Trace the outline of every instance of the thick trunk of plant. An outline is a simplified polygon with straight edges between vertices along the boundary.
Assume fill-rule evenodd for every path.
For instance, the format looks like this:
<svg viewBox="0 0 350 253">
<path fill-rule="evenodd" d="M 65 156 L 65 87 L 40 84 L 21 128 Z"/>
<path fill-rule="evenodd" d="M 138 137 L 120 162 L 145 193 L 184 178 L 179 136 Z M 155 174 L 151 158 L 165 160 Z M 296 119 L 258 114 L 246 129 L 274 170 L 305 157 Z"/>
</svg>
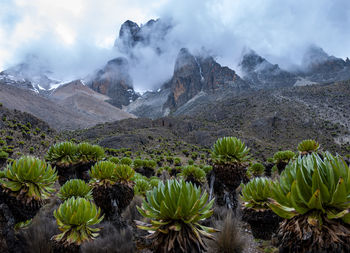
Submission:
<svg viewBox="0 0 350 253">
<path fill-rule="evenodd" d="M 9 192 L 5 191 L 1 186 L 0 188 L 0 203 L 5 203 L 8 207 L 10 210 L 14 218 L 16 223 L 28 220 L 33 218 L 39 210 L 41 208 L 42 204 L 41 202 L 35 200 L 31 200 L 29 203 L 25 203 L 25 199 L 17 199 L 15 195 L 11 192 Z"/>
<path fill-rule="evenodd" d="M 213 172 L 215 173 L 216 181 L 219 181 L 227 187 L 234 190 L 242 183 L 240 182 L 249 181 L 246 175 L 246 170 L 244 165 L 238 164 L 214 164 L 213 167 Z"/>
<path fill-rule="evenodd" d="M 254 238 L 265 240 L 270 240 L 271 238 L 273 233 L 277 232 L 281 218 L 274 213 L 270 210 L 258 211 L 253 210 L 255 209 L 248 208 L 244 208 L 242 211 L 242 220 L 245 221 L 250 225 Z"/>
<path fill-rule="evenodd" d="M 51 240 L 52 248 L 53 253 L 79 253 L 80 247 L 80 246 L 73 244 L 68 245 L 64 245 L 63 243 L 58 242 L 54 240 Z"/>
<path fill-rule="evenodd" d="M 321 227 L 309 225 L 307 218 L 307 215 L 300 215 L 288 220 L 284 220 L 280 225 L 277 235 L 278 244 L 281 253 L 287 253 L 291 252 L 302 253 L 324 253 L 328 252 L 337 253 L 343 253 L 350 252 L 350 226 L 339 219 L 335 220 L 329 220 L 324 217 L 322 226 Z"/>
<path fill-rule="evenodd" d="M 153 241 L 152 248 L 153 252 L 158 253 L 198 253 L 205 252 L 206 245 L 201 245 L 189 226 L 185 226 L 179 231 L 170 231 L 166 234 L 157 231 L 153 234 L 146 237 Z"/>
<path fill-rule="evenodd" d="M 280 173 L 284 170 L 288 163 L 282 161 L 276 164 L 279 174 L 282 174 Z"/>
<path fill-rule="evenodd" d="M 60 166 L 56 165 L 56 167 L 57 173 L 59 177 L 58 178 L 59 183 L 61 186 L 65 184 L 68 180 L 72 179 L 76 179 L 77 178 L 75 166 L 74 165 L 70 166 Z"/>
<path fill-rule="evenodd" d="M 148 178 L 155 175 L 155 170 L 151 168 L 145 167 L 141 167 L 143 168 L 138 168 L 134 170 L 144 176 L 148 177 Z"/>
<path fill-rule="evenodd" d="M 14 229 L 15 221 L 15 220 L 10 210 L 6 204 L 2 203 L 1 205 L 0 203 L 0 249 L 2 253 L 7 253 L 24 252 L 23 243 L 20 242 L 16 236 Z"/>
<path fill-rule="evenodd" d="M 83 163 L 76 165 L 75 171 L 76 175 L 77 178 L 80 179 L 84 180 L 85 182 L 89 182 L 90 178 L 89 173 L 88 173 L 91 168 L 95 163 L 96 162 L 90 162 L 86 163 Z"/>
<path fill-rule="evenodd" d="M 132 188 L 126 185 L 117 183 L 108 187 L 102 186 L 98 186 L 94 187 L 93 192 L 93 196 L 96 204 L 101 208 L 107 219 L 113 218 L 115 214 L 119 214 L 129 205 L 132 200 L 134 196 L 134 192 Z"/>
</svg>

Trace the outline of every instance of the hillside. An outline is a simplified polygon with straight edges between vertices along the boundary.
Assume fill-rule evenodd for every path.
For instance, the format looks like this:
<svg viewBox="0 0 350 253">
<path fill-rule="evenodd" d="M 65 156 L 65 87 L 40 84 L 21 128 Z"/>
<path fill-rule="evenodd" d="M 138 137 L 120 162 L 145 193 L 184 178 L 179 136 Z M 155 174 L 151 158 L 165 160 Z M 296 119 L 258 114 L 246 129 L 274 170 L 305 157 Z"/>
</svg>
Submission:
<svg viewBox="0 0 350 253">
<path fill-rule="evenodd" d="M 85 87 L 81 84 L 79 89 L 75 90 L 69 86 L 61 86 L 52 97 L 45 97 L 40 95 L 33 91 L 5 84 L 0 81 L 0 102 L 6 107 L 10 109 L 14 109 L 29 113 L 46 122 L 53 128 L 57 130 L 69 130 L 80 129 L 90 127 L 102 122 L 120 120 L 118 119 L 133 117 L 133 116 L 118 109 L 105 102 L 101 98 L 102 96 L 96 92 L 92 95 L 84 89 L 81 89 Z"/>
<path fill-rule="evenodd" d="M 144 119 L 130 119 L 112 123 L 104 124 L 85 130 L 75 132 L 71 135 L 82 140 L 88 140 L 98 143 L 103 146 L 113 148 L 130 148 L 135 151 L 142 149 L 153 149 L 157 147 L 156 143 L 166 140 L 168 142 L 180 141 L 202 147 L 209 148 L 218 137 L 232 135 L 242 138 L 257 156 L 264 158 L 271 156 L 276 151 L 292 147 L 296 147 L 297 143 L 304 139 L 313 138 L 320 142 L 322 148 L 344 154 L 349 153 L 349 109 L 349 102 L 344 98 L 350 96 L 349 82 L 341 82 L 341 83 L 317 86 L 294 87 L 286 89 L 279 89 L 272 91 L 261 90 L 235 97 L 221 95 L 216 102 L 205 99 L 205 95 L 185 111 L 175 117 L 164 117 L 156 120 Z"/>
</svg>

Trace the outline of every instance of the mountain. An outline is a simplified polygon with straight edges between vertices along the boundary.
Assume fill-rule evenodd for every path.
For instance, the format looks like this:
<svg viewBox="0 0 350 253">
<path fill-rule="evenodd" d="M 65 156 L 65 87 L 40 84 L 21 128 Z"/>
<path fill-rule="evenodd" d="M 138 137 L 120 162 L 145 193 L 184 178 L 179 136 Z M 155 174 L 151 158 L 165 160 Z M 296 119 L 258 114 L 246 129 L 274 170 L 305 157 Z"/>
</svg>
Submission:
<svg viewBox="0 0 350 253">
<path fill-rule="evenodd" d="M 262 89 L 243 93 L 239 96 L 222 95 L 215 101 L 202 100 L 203 104 L 197 104 L 180 115 L 167 116 L 152 120 L 143 118 L 131 119 L 99 125 L 73 134 L 78 139 L 96 142 L 106 147 L 115 148 L 127 147 L 134 151 L 147 150 L 156 150 L 161 140 L 184 142 L 201 147 L 210 148 L 218 137 L 227 136 L 236 136 L 244 140 L 250 148 L 255 157 L 266 158 L 272 156 L 277 150 L 295 149 L 300 141 L 311 138 L 319 141 L 323 150 L 328 150 L 342 154 L 347 154 L 350 149 L 350 111 L 349 111 L 350 81 L 323 85 L 314 85 L 266 90 Z"/>
<path fill-rule="evenodd" d="M 115 121 L 127 118 L 131 118 L 135 117 L 135 116 L 123 111 L 120 109 L 106 102 L 110 99 L 109 97 L 96 92 L 91 89 L 85 85 L 83 83 L 81 80 L 77 80 L 63 85 L 54 90 L 49 97 L 49 98 L 53 100 L 58 104 L 68 109 L 77 111 L 83 114 L 87 117 L 99 122 L 108 122 Z"/>
<path fill-rule="evenodd" d="M 28 55 L 23 62 L 0 72 L 0 80 L 4 83 L 15 86 L 21 88 L 32 90 L 38 93 L 47 94 L 52 85 L 57 85 L 58 81 L 50 79 L 48 76 L 50 72 L 45 64 L 37 57 L 32 55 Z"/>
<path fill-rule="evenodd" d="M 350 79 L 350 61 L 348 58 L 345 60 L 336 57 L 328 55 L 322 48 L 315 46 L 310 46 L 304 55 L 302 62 L 304 69 L 298 73 L 298 74 L 307 79 L 314 82 L 321 83 L 327 83 L 339 81 L 344 81 Z"/>
<path fill-rule="evenodd" d="M 60 87 L 49 96 L 45 97 L 33 91 L 8 85 L 0 80 L 0 102 L 6 107 L 10 109 L 14 109 L 29 113 L 46 122 L 53 128 L 57 130 L 67 130 L 80 129 L 93 126 L 99 123 L 118 120 L 135 116 L 124 112 L 103 101 L 104 97 L 85 86 L 79 81 L 64 85 Z"/>
<path fill-rule="evenodd" d="M 283 87 L 290 87 L 294 85 L 298 79 L 296 75 L 281 69 L 277 64 L 272 64 L 264 58 L 259 55 L 253 50 L 248 50 L 243 56 L 241 61 L 239 65 L 243 74 L 243 79 L 249 83 L 253 87 L 257 89 L 267 89 Z"/>
<path fill-rule="evenodd" d="M 144 47 L 148 46 L 154 49 L 158 53 L 162 53 L 162 50 L 160 46 L 161 42 L 163 41 L 170 30 L 171 30 L 172 26 L 169 22 L 159 19 L 155 20 L 151 19 L 144 25 L 139 26 L 139 25 L 132 21 L 128 20 L 122 24 L 119 32 L 119 36 L 116 40 L 114 45 L 122 52 L 127 54 L 132 57 L 134 56 L 132 51 L 134 47 L 140 46 Z"/>
<path fill-rule="evenodd" d="M 174 113 L 182 108 L 187 106 L 189 103 L 193 103 L 198 96 L 205 97 L 208 101 L 215 97 L 219 94 L 228 93 L 232 95 L 236 95 L 242 92 L 250 89 L 249 85 L 245 82 L 232 70 L 227 67 L 223 67 L 219 64 L 210 56 L 194 56 L 186 48 L 182 48 L 179 52 L 175 63 L 173 75 L 171 79 L 167 82 L 156 92 L 148 93 L 129 105 L 126 110 L 138 116 L 154 118 L 167 115 L 171 112 Z"/>
<path fill-rule="evenodd" d="M 119 108 L 127 105 L 133 101 L 138 98 L 138 94 L 134 92 L 132 80 L 129 74 L 129 70 L 128 59 L 120 57 L 109 61 L 104 68 L 100 70 L 88 81 L 88 85 L 94 90 L 102 94 L 106 95 L 111 98 L 107 101 L 111 104 Z"/>
</svg>

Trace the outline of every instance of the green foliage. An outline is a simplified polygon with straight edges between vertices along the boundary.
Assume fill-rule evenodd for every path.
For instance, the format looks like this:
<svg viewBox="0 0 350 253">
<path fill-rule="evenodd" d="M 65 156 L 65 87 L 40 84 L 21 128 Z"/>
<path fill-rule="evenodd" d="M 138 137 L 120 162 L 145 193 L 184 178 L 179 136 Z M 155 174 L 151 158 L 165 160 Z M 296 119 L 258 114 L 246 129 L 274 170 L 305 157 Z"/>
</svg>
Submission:
<svg viewBox="0 0 350 253">
<path fill-rule="evenodd" d="M 68 199 L 72 197 L 81 197 L 86 199 L 91 200 L 93 199 L 92 194 L 92 188 L 84 181 L 80 179 L 72 179 L 68 181 L 60 188 L 58 195 L 58 197 L 63 201 Z"/>
<path fill-rule="evenodd" d="M 134 169 L 141 169 L 143 166 L 143 160 L 141 159 L 136 159 L 133 161 L 133 165 Z"/>
<path fill-rule="evenodd" d="M 130 166 L 123 164 L 117 164 L 115 168 L 115 179 L 119 182 L 126 184 L 130 184 L 130 181 L 131 183 L 133 176 L 134 178 L 135 173 L 134 168 L 133 170 Z"/>
<path fill-rule="evenodd" d="M 135 180 L 135 182 L 134 189 L 135 195 L 140 195 L 145 196 L 147 191 L 151 189 L 152 187 L 148 180 L 142 178 Z"/>
<path fill-rule="evenodd" d="M 165 184 L 161 181 L 153 190 L 146 192 L 146 198 L 143 202 L 142 206 L 137 208 L 141 215 L 152 220 L 148 226 L 137 226 L 141 229 L 156 231 L 152 236 L 156 245 L 166 248 L 170 251 L 174 246 L 174 241 L 177 240 L 183 252 L 190 252 L 191 245 L 201 245 L 202 248 L 206 248 L 202 240 L 202 236 L 214 239 L 210 233 L 215 231 L 214 229 L 200 225 L 199 222 L 205 220 L 213 214 L 212 208 L 214 199 L 207 203 L 208 199 L 208 195 L 204 190 L 203 194 L 201 188 L 182 180 L 172 180 L 168 180 Z"/>
<path fill-rule="evenodd" d="M 243 205 L 248 208 L 251 208 L 255 210 L 263 210 L 268 209 L 268 204 L 269 199 L 271 196 L 271 191 L 272 181 L 269 179 L 265 177 L 257 177 L 248 182 L 247 184 L 242 186 L 242 188 L 241 197 L 244 202 Z"/>
<path fill-rule="evenodd" d="M 188 160 L 188 165 L 194 165 L 194 161 L 191 159 Z"/>
<path fill-rule="evenodd" d="M 100 228 L 93 227 L 98 224 L 103 220 L 103 216 L 100 216 L 100 209 L 94 204 L 88 200 L 84 198 L 79 198 L 72 197 L 59 206 L 57 210 L 54 211 L 54 216 L 56 219 L 59 229 L 63 232 L 53 237 L 56 241 L 61 242 L 65 245 L 74 244 L 79 245 L 84 242 L 89 241 L 97 237 L 100 230 Z"/>
<path fill-rule="evenodd" d="M 69 166 L 75 163 L 77 159 L 77 146 L 71 142 L 63 142 L 54 145 L 50 147 L 45 158 L 46 158 L 46 160 L 53 164 L 55 164 L 61 166 Z"/>
<path fill-rule="evenodd" d="M 97 162 L 94 166 L 92 166 L 89 172 L 89 174 L 93 183 L 97 183 L 99 185 L 106 185 L 104 186 L 113 185 L 116 181 L 116 175 L 115 170 L 117 165 L 115 163 L 108 161 L 99 161 L 101 162 Z"/>
<path fill-rule="evenodd" d="M 322 225 L 322 217 L 327 217 L 327 219 L 340 219 L 345 223 L 350 224 L 350 173 L 349 168 L 342 158 L 338 156 L 334 156 L 326 152 L 323 159 L 316 153 L 302 157 L 300 155 L 297 160 L 289 164 L 282 173 L 279 181 L 273 184 L 272 195 L 274 200 L 269 206 L 275 213 L 284 218 L 289 219 L 297 215 L 308 215 L 309 221 L 317 224 Z"/>
<path fill-rule="evenodd" d="M 260 163 L 256 163 L 254 164 L 248 168 L 247 172 L 250 174 L 255 177 L 260 176 L 262 176 L 263 175 L 265 171 L 265 166 Z"/>
<path fill-rule="evenodd" d="M 279 151 L 274 154 L 273 158 L 275 162 L 276 164 L 277 162 L 277 164 L 282 162 L 287 163 L 292 159 L 295 157 L 295 153 L 293 151 L 287 150 L 285 151 Z"/>
<path fill-rule="evenodd" d="M 92 145 L 88 143 L 81 143 L 77 145 L 77 161 L 80 162 L 85 163 L 92 162 L 96 162 L 104 158 L 105 155 L 104 150 L 103 148 L 98 145 Z"/>
<path fill-rule="evenodd" d="M 57 178 L 57 172 L 49 165 L 45 162 L 37 158 L 29 156 L 24 156 L 19 159 L 12 162 L 7 165 L 3 172 L 4 173 L 4 177 L 0 179 L 1 186 L 5 189 L 8 189 L 20 198 L 24 198 L 28 202 L 34 199 L 39 201 L 47 199 L 51 194 L 55 190 L 52 188 Z"/>
<path fill-rule="evenodd" d="M 131 166 L 132 164 L 132 159 L 128 157 L 123 157 L 120 161 L 121 164 L 123 164 Z"/>
<path fill-rule="evenodd" d="M 0 159 L 7 159 L 9 155 L 8 153 L 4 151 L 0 151 Z"/>
<path fill-rule="evenodd" d="M 155 187 L 157 187 L 160 181 L 161 183 L 161 180 L 157 177 L 151 177 L 149 181 L 150 184 L 152 188 Z"/>
<path fill-rule="evenodd" d="M 179 157 L 175 157 L 174 160 L 174 165 L 176 166 L 180 166 L 181 164 L 181 159 Z"/>
<path fill-rule="evenodd" d="M 120 163 L 120 159 L 117 157 L 110 157 L 108 160 L 116 164 L 119 164 Z"/>
<path fill-rule="evenodd" d="M 192 165 L 188 165 L 188 166 L 183 167 L 181 172 L 179 175 L 183 177 L 184 177 L 185 180 L 192 178 L 198 182 L 200 183 L 204 183 L 206 180 L 206 173 L 202 169 L 197 166 Z"/>
<path fill-rule="evenodd" d="M 314 140 L 310 139 L 306 140 L 304 140 L 298 144 L 298 151 L 301 153 L 308 153 L 317 152 L 317 151 L 319 148 L 319 143 Z"/>
<path fill-rule="evenodd" d="M 210 165 L 204 165 L 202 169 L 203 169 L 206 174 L 207 174 L 214 168 Z"/>
<path fill-rule="evenodd" d="M 241 163 L 246 161 L 250 158 L 248 154 L 250 149 L 245 146 L 244 142 L 243 142 L 239 139 L 235 137 L 224 137 L 219 139 L 218 139 L 214 145 L 213 146 L 211 156 L 212 158 L 214 163 L 218 164 L 233 163 Z"/>
</svg>

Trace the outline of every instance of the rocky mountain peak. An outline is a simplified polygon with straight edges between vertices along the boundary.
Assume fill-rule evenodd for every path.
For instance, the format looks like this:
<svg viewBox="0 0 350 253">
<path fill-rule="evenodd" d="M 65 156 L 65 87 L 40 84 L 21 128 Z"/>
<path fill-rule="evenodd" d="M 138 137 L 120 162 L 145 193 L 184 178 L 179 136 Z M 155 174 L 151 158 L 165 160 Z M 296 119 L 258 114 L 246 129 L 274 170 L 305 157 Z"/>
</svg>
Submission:
<svg viewBox="0 0 350 253">
<path fill-rule="evenodd" d="M 94 90 L 111 98 L 108 102 L 117 107 L 121 108 L 126 105 L 135 100 L 138 96 L 133 89 L 133 84 L 131 76 L 129 74 L 129 70 L 128 59 L 121 57 L 119 57 L 109 61 L 104 68 L 98 71 L 94 76 L 88 83 L 90 87 Z"/>
<path fill-rule="evenodd" d="M 287 71 L 281 69 L 277 64 L 273 64 L 266 60 L 266 59 L 259 55 L 253 50 L 250 50 L 244 54 L 241 61 L 239 65 L 244 75 L 243 79 L 251 84 L 251 86 L 258 89 L 267 88 L 272 88 L 293 86 L 297 80 L 296 75 Z"/>
<path fill-rule="evenodd" d="M 140 26 L 136 23 L 132 21 L 128 20 L 122 24 L 119 32 L 119 36 L 116 40 L 114 45 L 121 51 L 128 54 L 132 54 L 132 50 L 136 45 L 145 46 L 150 46 L 159 53 L 163 52 L 162 51 L 159 46 L 160 42 L 164 39 L 171 27 L 172 27 L 169 22 L 159 19 L 155 20 L 151 19 L 145 24 Z"/>
<path fill-rule="evenodd" d="M 226 88 L 235 89 L 244 89 L 249 87 L 235 72 L 227 67 L 223 67 L 219 64 L 211 57 L 195 56 L 190 53 L 188 49 L 182 48 L 179 52 L 175 62 L 174 73 L 172 78 L 165 86 L 170 88 L 171 90 L 166 106 L 167 106 L 173 110 L 183 105 L 202 91 L 207 92 L 212 92 L 218 89 Z"/>
<path fill-rule="evenodd" d="M 47 69 L 46 64 L 40 59 L 34 55 L 28 55 L 24 61 L 5 70 L 0 73 L 0 77 L 5 83 L 21 88 L 33 90 L 39 93 L 44 92 L 49 89 L 50 89 L 52 84 L 57 84 L 58 82 L 49 78 L 48 75 L 52 73 Z"/>
</svg>

